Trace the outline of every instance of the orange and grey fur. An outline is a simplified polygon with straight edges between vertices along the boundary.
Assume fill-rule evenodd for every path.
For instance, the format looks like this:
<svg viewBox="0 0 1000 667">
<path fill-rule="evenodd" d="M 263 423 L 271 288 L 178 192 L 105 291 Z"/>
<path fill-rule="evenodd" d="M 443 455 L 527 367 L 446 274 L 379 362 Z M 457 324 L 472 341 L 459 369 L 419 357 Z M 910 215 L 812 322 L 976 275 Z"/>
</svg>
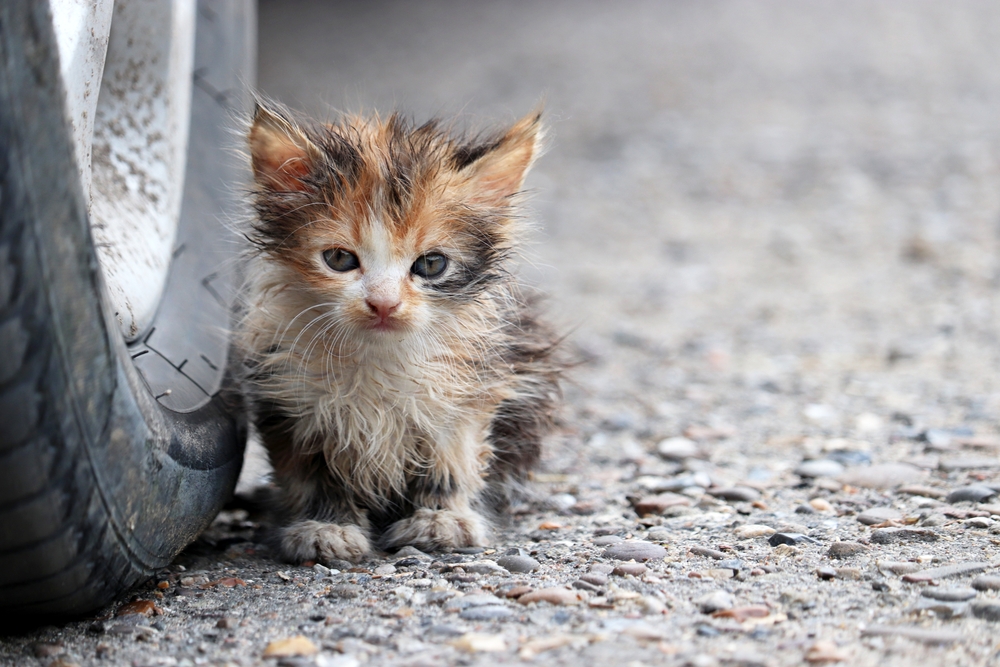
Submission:
<svg viewBox="0 0 1000 667">
<path fill-rule="evenodd" d="M 433 121 L 416 127 L 399 116 L 344 117 L 334 124 L 303 123 L 275 104 L 258 103 L 249 135 L 256 215 L 250 237 L 256 247 L 249 268 L 248 307 L 241 334 L 250 369 L 249 385 L 258 429 L 271 458 L 280 500 L 282 556 L 293 561 L 360 560 L 376 545 L 387 550 L 408 544 L 427 549 L 484 545 L 490 525 L 486 517 L 499 510 L 539 457 L 541 441 L 551 427 L 561 368 L 554 356 L 555 339 L 538 321 L 509 271 L 511 258 L 525 230 L 517 209 L 525 174 L 538 155 L 542 134 L 538 113 L 524 118 L 503 131 L 466 137 Z"/>
</svg>

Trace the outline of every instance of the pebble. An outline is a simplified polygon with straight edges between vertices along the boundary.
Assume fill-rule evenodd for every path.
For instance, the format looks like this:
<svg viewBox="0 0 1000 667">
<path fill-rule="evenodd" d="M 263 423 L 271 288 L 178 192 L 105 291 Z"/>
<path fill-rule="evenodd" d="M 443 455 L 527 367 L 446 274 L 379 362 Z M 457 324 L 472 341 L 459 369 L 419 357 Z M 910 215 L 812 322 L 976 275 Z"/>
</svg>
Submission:
<svg viewBox="0 0 1000 667">
<path fill-rule="evenodd" d="M 828 512 L 834 509 L 832 505 L 826 500 L 822 498 L 814 498 L 809 501 L 809 506 L 818 512 Z"/>
<path fill-rule="evenodd" d="M 943 588 L 939 587 L 926 587 L 921 592 L 922 596 L 936 600 L 947 602 L 962 602 L 976 597 L 977 592 L 974 588 L 960 587 Z"/>
<path fill-rule="evenodd" d="M 565 493 L 558 493 L 552 495 L 547 499 L 546 504 L 549 508 L 557 512 L 562 512 L 567 511 L 577 503 L 577 498 L 571 494 Z"/>
<path fill-rule="evenodd" d="M 865 628 L 862 632 L 862 637 L 889 636 L 897 636 L 928 644 L 947 644 L 962 640 L 964 636 L 962 632 L 958 631 L 933 629 L 914 626 L 894 625 L 880 626 L 876 625 Z"/>
<path fill-rule="evenodd" d="M 751 502 L 760 498 L 761 494 L 758 490 L 745 486 L 735 486 L 726 488 L 711 489 L 707 492 L 714 497 L 729 501 L 747 502 Z"/>
<path fill-rule="evenodd" d="M 741 539 L 746 539 L 772 535 L 776 533 L 775 529 L 768 526 L 756 524 L 747 524 L 734 528 L 734 534 Z"/>
<path fill-rule="evenodd" d="M 817 576 L 821 579 L 828 580 L 833 579 L 837 577 L 837 572 L 834 568 L 827 566 L 822 566 L 817 568 L 815 572 Z"/>
<path fill-rule="evenodd" d="M 942 459 L 938 466 L 940 470 L 948 472 L 963 470 L 987 468 L 995 468 L 1000 466 L 1000 460 L 996 457 L 958 457 L 956 458 Z"/>
<path fill-rule="evenodd" d="M 694 602 L 702 613 L 709 614 L 722 610 L 730 609 L 735 606 L 735 600 L 731 594 L 723 590 L 717 590 L 702 596 Z"/>
<path fill-rule="evenodd" d="M 946 494 L 943 490 L 931 487 L 919 485 L 905 485 L 896 490 L 898 494 L 918 496 L 929 498 L 938 499 L 945 497 Z"/>
<path fill-rule="evenodd" d="M 993 576 L 984 575 L 975 578 L 971 583 L 972 588 L 982 591 L 995 590 L 1000 590 L 1000 576 Z"/>
<path fill-rule="evenodd" d="M 444 610 L 463 610 L 472 607 L 492 605 L 502 605 L 501 599 L 489 593 L 473 593 L 464 596 L 454 597 L 446 602 L 444 606 Z"/>
<path fill-rule="evenodd" d="M 804 657 L 807 662 L 820 664 L 849 661 L 851 657 L 849 652 L 844 649 L 838 647 L 834 642 L 827 640 L 820 640 L 812 644 L 806 652 Z"/>
<path fill-rule="evenodd" d="M 595 586 L 606 586 L 609 580 L 607 574 L 595 572 L 590 572 L 581 576 L 580 580 L 587 582 Z"/>
<path fill-rule="evenodd" d="M 501 605 L 489 604 L 491 605 L 475 606 L 466 608 L 461 611 L 459 615 L 461 619 L 472 621 L 482 621 L 501 620 L 512 616 L 514 612 L 508 607 Z"/>
<path fill-rule="evenodd" d="M 581 593 L 568 589 L 556 587 L 551 587 L 533 591 L 519 597 L 518 602 L 522 604 L 529 604 L 535 602 L 546 602 L 555 605 L 572 605 L 577 604 L 582 600 Z"/>
<path fill-rule="evenodd" d="M 607 575 L 612 573 L 616 566 L 606 563 L 594 563 L 589 567 L 590 572 L 595 573 Z"/>
<path fill-rule="evenodd" d="M 584 590 L 594 593 L 598 593 L 602 591 L 601 587 L 584 580 L 582 578 L 575 581 L 571 584 L 572 587 L 577 589 Z"/>
<path fill-rule="evenodd" d="M 946 498 L 946 502 L 951 503 L 967 501 L 970 502 L 982 502 L 997 495 L 997 491 L 992 488 L 985 485 L 977 484 L 960 487 L 949 493 Z"/>
<path fill-rule="evenodd" d="M 881 489 L 891 488 L 918 481 L 925 473 L 915 466 L 903 463 L 883 463 L 848 470 L 837 477 L 838 481 L 847 485 L 864 488 Z"/>
<path fill-rule="evenodd" d="M 816 459 L 803 462 L 794 469 L 794 473 L 802 477 L 808 478 L 831 477 L 835 477 L 843 473 L 845 469 L 843 465 L 830 459 Z"/>
<path fill-rule="evenodd" d="M 887 572 L 896 575 L 903 575 L 916 572 L 920 569 L 920 564 L 913 562 L 876 561 L 876 567 L 883 573 Z"/>
<path fill-rule="evenodd" d="M 727 557 L 724 552 L 701 546 L 696 545 L 689 548 L 689 551 L 694 554 L 711 558 L 718 560 L 722 560 Z"/>
<path fill-rule="evenodd" d="M 869 538 L 872 543 L 885 545 L 908 542 L 931 542 L 936 541 L 940 538 L 936 533 L 928 529 L 916 528 L 883 528 L 875 530 Z"/>
<path fill-rule="evenodd" d="M 319 648 L 310 640 L 301 634 L 293 637 L 275 640 L 268 644 L 263 653 L 263 657 L 284 657 L 305 656 L 314 655 L 319 652 Z"/>
<path fill-rule="evenodd" d="M 467 573 L 486 575 L 506 574 L 506 570 L 495 562 L 491 560 L 483 560 L 459 564 L 457 567 L 461 567 Z"/>
<path fill-rule="evenodd" d="M 807 542 L 814 543 L 817 541 L 801 533 L 789 533 L 781 532 L 773 534 L 769 537 L 768 542 L 771 546 L 775 547 L 781 545 L 794 545 Z"/>
<path fill-rule="evenodd" d="M 667 550 L 663 547 L 659 545 L 647 542 L 635 540 L 637 541 L 627 541 L 611 545 L 605 550 L 604 555 L 607 558 L 625 561 L 631 560 L 642 561 L 664 558 L 667 554 Z"/>
<path fill-rule="evenodd" d="M 634 503 L 634 508 L 636 512 L 640 517 L 663 514 L 667 509 L 677 506 L 687 506 L 691 505 L 691 498 L 683 495 L 672 493 L 664 493 L 656 495 L 644 497 Z"/>
<path fill-rule="evenodd" d="M 994 622 L 1000 621 L 1000 602 L 994 601 L 979 601 L 972 603 L 971 608 L 972 614 L 978 618 Z"/>
<path fill-rule="evenodd" d="M 620 543 L 624 541 L 622 537 L 615 535 L 604 535 L 596 537 L 592 540 L 593 544 L 597 546 L 607 546 Z"/>
<path fill-rule="evenodd" d="M 334 597 L 347 599 L 356 598 L 361 594 L 363 590 L 362 586 L 355 584 L 339 584 L 341 585 L 334 586 L 329 593 L 330 597 Z"/>
<path fill-rule="evenodd" d="M 931 527 L 941 526 L 945 524 L 950 520 L 942 514 L 938 513 L 930 513 L 920 521 L 922 526 Z"/>
<path fill-rule="evenodd" d="M 530 586 L 524 585 L 518 585 L 508 590 L 504 593 L 505 597 L 511 599 L 515 599 L 533 590 Z"/>
<path fill-rule="evenodd" d="M 975 517 L 964 520 L 964 525 L 969 528 L 978 529 L 988 529 L 993 525 L 993 521 L 987 517 Z"/>
<path fill-rule="evenodd" d="M 932 611 L 939 618 L 945 620 L 960 617 L 965 615 L 969 607 L 968 603 L 962 602 L 957 603 L 953 602 L 947 602 L 928 598 L 919 600 L 911 611 L 915 613 L 926 611 Z"/>
<path fill-rule="evenodd" d="M 469 653 L 488 652 L 502 652 L 507 650 L 506 640 L 500 635 L 477 633 L 467 633 L 449 642 L 453 646 L 458 649 Z"/>
<path fill-rule="evenodd" d="M 664 527 L 655 527 L 648 530 L 646 535 L 647 539 L 658 542 L 667 542 L 671 540 L 673 536 L 672 530 Z"/>
<path fill-rule="evenodd" d="M 524 574 L 532 572 L 540 567 L 540 563 L 532 557 L 524 555 L 507 555 L 498 559 L 497 564 L 512 573 L 522 573 Z"/>
<path fill-rule="evenodd" d="M 685 437 L 672 437 L 660 441 L 657 445 L 657 452 L 660 456 L 669 460 L 675 460 L 679 461 L 689 458 L 695 458 L 701 455 L 701 450 L 695 442 Z"/>
<path fill-rule="evenodd" d="M 857 542 L 847 541 L 839 541 L 831 544 L 826 554 L 832 558 L 848 558 L 858 554 L 866 552 L 867 548 L 863 545 Z"/>
<path fill-rule="evenodd" d="M 395 556 L 401 558 L 410 557 L 417 558 L 421 560 L 430 560 L 431 558 L 429 555 L 419 550 L 412 546 L 407 545 L 399 549 L 395 554 Z"/>
<path fill-rule="evenodd" d="M 907 582 L 914 583 L 926 582 L 980 572 L 990 567 L 990 563 L 986 562 L 968 562 L 927 569 L 904 576 L 903 580 Z"/>
<path fill-rule="evenodd" d="M 379 575 L 390 575 L 396 572 L 397 570 L 395 566 L 391 564 L 382 564 L 374 569 L 373 573 Z"/>
<path fill-rule="evenodd" d="M 629 562 L 621 563 L 614 567 L 611 574 L 618 576 L 629 576 L 629 575 L 637 577 L 641 576 L 647 572 L 647 566 L 641 563 L 631 561 Z"/>
<path fill-rule="evenodd" d="M 874 525 L 890 521 L 899 521 L 903 519 L 903 514 L 897 510 L 887 507 L 874 507 L 864 511 L 857 515 L 857 521 L 865 525 Z"/>
</svg>

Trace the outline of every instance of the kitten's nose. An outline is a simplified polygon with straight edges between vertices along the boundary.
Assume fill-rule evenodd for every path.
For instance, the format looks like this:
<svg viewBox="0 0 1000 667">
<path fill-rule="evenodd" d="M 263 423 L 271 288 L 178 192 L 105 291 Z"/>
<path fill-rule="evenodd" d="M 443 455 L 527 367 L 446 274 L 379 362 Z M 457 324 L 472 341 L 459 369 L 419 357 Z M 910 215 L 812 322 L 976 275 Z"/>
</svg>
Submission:
<svg viewBox="0 0 1000 667">
<path fill-rule="evenodd" d="M 377 315 L 381 321 L 385 321 L 393 312 L 397 310 L 401 302 L 397 299 L 391 298 L 387 299 L 381 298 L 368 298 L 365 302 L 373 314 Z"/>
</svg>

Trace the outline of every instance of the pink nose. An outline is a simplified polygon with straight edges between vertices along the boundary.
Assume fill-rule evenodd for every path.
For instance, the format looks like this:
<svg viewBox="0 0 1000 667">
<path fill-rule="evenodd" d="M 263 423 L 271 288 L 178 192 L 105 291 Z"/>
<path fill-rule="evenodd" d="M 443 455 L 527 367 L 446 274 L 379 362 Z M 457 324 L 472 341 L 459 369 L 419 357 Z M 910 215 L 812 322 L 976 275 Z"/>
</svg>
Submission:
<svg viewBox="0 0 1000 667">
<path fill-rule="evenodd" d="M 396 300 L 372 299 L 366 299 L 366 304 L 373 314 L 377 315 L 380 321 L 385 321 L 393 312 L 397 310 L 400 305 L 400 301 Z"/>
</svg>

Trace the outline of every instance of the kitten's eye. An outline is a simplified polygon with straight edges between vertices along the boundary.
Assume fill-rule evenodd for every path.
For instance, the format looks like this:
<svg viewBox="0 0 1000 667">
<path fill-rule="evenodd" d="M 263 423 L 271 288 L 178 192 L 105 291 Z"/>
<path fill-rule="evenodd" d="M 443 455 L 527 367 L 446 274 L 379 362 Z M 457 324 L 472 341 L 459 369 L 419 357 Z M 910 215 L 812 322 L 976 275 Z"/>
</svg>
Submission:
<svg viewBox="0 0 1000 667">
<path fill-rule="evenodd" d="M 324 250 L 323 255 L 323 259 L 330 268 L 338 272 L 347 272 L 359 268 L 360 264 L 356 255 L 350 252 L 340 248 Z"/>
<path fill-rule="evenodd" d="M 443 274 L 448 265 L 448 261 L 447 257 L 439 253 L 429 253 L 418 258 L 411 267 L 411 273 L 412 273 L 424 278 L 434 278 Z"/>
</svg>

